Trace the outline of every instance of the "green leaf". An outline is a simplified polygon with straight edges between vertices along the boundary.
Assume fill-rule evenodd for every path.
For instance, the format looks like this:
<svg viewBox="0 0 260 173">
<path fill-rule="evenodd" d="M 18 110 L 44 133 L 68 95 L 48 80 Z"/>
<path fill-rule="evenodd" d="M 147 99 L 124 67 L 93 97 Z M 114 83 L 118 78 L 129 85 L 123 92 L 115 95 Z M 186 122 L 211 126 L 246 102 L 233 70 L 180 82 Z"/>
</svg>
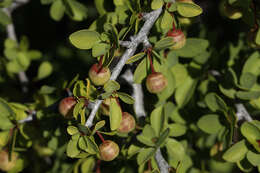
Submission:
<svg viewBox="0 0 260 173">
<path fill-rule="evenodd" d="M 81 172 L 92 172 L 94 169 L 96 162 L 96 161 L 93 157 L 89 157 L 85 159 L 81 165 Z"/>
<path fill-rule="evenodd" d="M 208 40 L 197 38 L 187 38 L 186 41 L 186 43 L 184 47 L 180 49 L 176 50 L 175 51 L 176 54 L 182 57 L 187 58 L 191 58 L 197 56 L 205 51 L 209 45 L 209 44 Z"/>
<path fill-rule="evenodd" d="M 163 127 L 165 119 L 163 113 L 163 107 L 162 105 L 154 109 L 151 113 L 150 120 L 151 118 L 150 122 L 151 120 L 151 125 L 155 132 L 155 134 L 158 138 L 160 135 L 160 133 Z"/>
<path fill-rule="evenodd" d="M 248 150 L 245 143 L 245 140 L 240 140 L 242 141 L 238 142 L 235 144 L 224 153 L 223 158 L 225 160 L 229 162 L 236 162 L 240 161 L 245 157 Z"/>
<path fill-rule="evenodd" d="M 227 112 L 227 106 L 223 99 L 220 97 L 215 93 L 208 93 L 205 98 L 205 101 L 210 110 L 214 112 L 218 111 Z"/>
<path fill-rule="evenodd" d="M 68 126 L 67 129 L 68 134 L 73 135 L 77 133 L 79 133 L 79 131 L 77 127 L 73 126 Z"/>
<path fill-rule="evenodd" d="M 187 130 L 187 127 L 184 125 L 176 123 L 171 123 L 173 124 L 169 124 L 170 131 L 169 136 L 174 137 L 176 137 L 181 136 L 185 134 Z"/>
<path fill-rule="evenodd" d="M 196 87 L 197 81 L 198 80 L 194 79 L 189 76 L 183 81 L 183 82 L 176 90 L 175 95 L 175 99 L 177 103 L 178 107 L 182 107 L 186 105 L 192 97 Z"/>
<path fill-rule="evenodd" d="M 83 99 L 79 99 L 79 102 L 74 106 L 73 111 L 73 117 L 76 119 L 78 119 L 78 116 L 80 112 L 83 108 L 85 104 L 85 100 Z"/>
<path fill-rule="evenodd" d="M 105 83 L 104 88 L 105 91 L 109 93 L 111 93 L 120 89 L 120 84 L 117 82 L 113 80 L 109 80 L 109 81 Z"/>
<path fill-rule="evenodd" d="M 149 67 L 149 63 L 147 62 L 147 58 L 144 58 L 139 64 L 136 69 L 134 73 L 134 83 L 136 83 L 140 84 L 147 75 L 147 70 Z"/>
<path fill-rule="evenodd" d="M 244 100 L 249 100 L 256 99 L 260 97 L 260 91 L 247 91 L 249 92 L 245 91 L 237 91 L 236 93 L 236 97 L 237 97 Z"/>
<path fill-rule="evenodd" d="M 255 40 L 256 44 L 260 45 L 260 29 L 258 29 Z"/>
<path fill-rule="evenodd" d="M 130 64 L 139 60 L 143 58 L 146 54 L 143 52 L 139 52 L 141 53 L 138 53 L 135 55 L 131 57 L 127 60 L 126 64 Z"/>
<path fill-rule="evenodd" d="M 118 95 L 120 99 L 124 102 L 128 104 L 134 104 L 135 101 L 133 97 L 125 93 L 121 92 L 117 92 Z"/>
<path fill-rule="evenodd" d="M 85 141 L 87 144 L 88 148 L 88 152 L 92 154 L 96 154 L 99 153 L 99 149 L 96 143 L 95 142 L 93 137 L 83 136 L 85 137 L 83 137 Z"/>
<path fill-rule="evenodd" d="M 97 131 L 103 127 L 104 127 L 105 123 L 105 120 L 101 120 L 103 121 L 100 121 L 96 123 L 94 128 L 91 134 L 94 135 L 96 132 Z"/>
<path fill-rule="evenodd" d="M 55 0 L 52 4 L 50 10 L 50 14 L 53 20 L 54 19 L 56 21 L 60 21 L 64 15 L 65 9 L 65 7 L 62 1 L 63 0 Z"/>
<path fill-rule="evenodd" d="M 248 141 L 249 142 L 251 143 L 258 152 L 260 152 L 260 147 L 258 142 L 256 141 L 260 139 L 260 129 L 256 126 L 250 122 L 244 122 L 240 128 L 242 134 Z"/>
<path fill-rule="evenodd" d="M 115 129 L 119 128 L 122 118 L 122 112 L 120 106 L 118 104 L 116 99 L 115 98 L 111 98 L 111 100 L 109 110 L 110 110 L 109 112 L 110 128 L 112 130 L 117 130 Z"/>
<path fill-rule="evenodd" d="M 50 62 L 46 61 L 44 62 L 42 62 L 38 70 L 37 79 L 40 80 L 49 76 L 49 74 L 50 76 L 53 70 L 53 68 Z"/>
<path fill-rule="evenodd" d="M 82 4 L 77 1 L 75 1 L 67 0 L 66 3 L 68 7 L 68 9 L 69 7 L 71 11 L 70 11 L 69 15 L 73 20 L 77 21 L 81 21 L 85 18 L 87 17 L 87 8 Z"/>
<path fill-rule="evenodd" d="M 163 0 L 152 0 L 151 7 L 153 10 L 157 9 L 162 7 L 163 3 L 164 3 Z"/>
<path fill-rule="evenodd" d="M 42 53 L 40 51 L 36 50 L 30 50 L 27 52 L 27 56 L 28 56 L 30 60 L 37 60 L 41 58 L 42 57 Z"/>
<path fill-rule="evenodd" d="M 186 67 L 182 64 L 179 63 L 177 64 L 171 68 L 171 72 L 174 74 L 176 82 L 176 87 L 178 88 L 185 80 L 188 76 L 188 72 Z"/>
<path fill-rule="evenodd" d="M 151 157 L 155 154 L 156 150 L 155 148 L 143 148 L 139 153 L 137 157 L 137 161 L 138 165 L 141 165 L 148 161 Z"/>
<path fill-rule="evenodd" d="M 240 82 L 241 86 L 247 89 L 248 89 L 252 88 L 254 84 L 255 84 L 257 80 L 257 76 L 256 76 L 253 74 L 249 72 L 245 72 L 247 73 L 242 73 L 241 77 L 240 78 Z"/>
<path fill-rule="evenodd" d="M 100 38 L 100 34 L 95 31 L 92 31 L 85 29 L 72 33 L 69 37 L 69 38 L 72 44 L 76 47 L 80 49 L 90 49 L 96 44 L 101 41 Z"/>
<path fill-rule="evenodd" d="M 165 10 L 162 17 L 161 24 L 161 28 L 163 29 L 167 29 L 167 30 L 171 29 L 173 21 L 173 18 L 170 13 L 166 10 Z"/>
<path fill-rule="evenodd" d="M 242 74 L 244 73 L 249 72 L 257 76 L 260 74 L 260 55 L 258 51 L 257 51 L 253 53 L 252 53 L 245 63 L 243 67 Z"/>
<path fill-rule="evenodd" d="M 73 158 L 77 156 L 80 152 L 80 150 L 79 150 L 77 145 L 78 141 L 79 140 L 70 140 L 68 143 L 66 150 L 66 152 L 68 156 Z"/>
<path fill-rule="evenodd" d="M 4 12 L 1 10 L 0 11 L 0 24 L 4 25 L 5 26 L 11 23 L 12 23 L 12 21 L 10 17 Z"/>
<path fill-rule="evenodd" d="M 139 153 L 142 148 L 133 144 L 131 144 L 128 149 L 127 152 L 128 158 L 130 158 L 134 155 L 138 153 Z"/>
<path fill-rule="evenodd" d="M 98 43 L 94 45 L 92 49 L 92 55 L 93 57 L 97 57 L 105 54 L 109 51 L 110 47 L 110 45 L 106 43 Z"/>
<path fill-rule="evenodd" d="M 202 12 L 203 11 L 202 8 L 194 3 L 187 3 L 183 2 L 182 4 L 182 2 L 178 2 L 177 6 L 177 10 L 179 14 L 185 17 L 194 17 L 200 15 Z"/>
<path fill-rule="evenodd" d="M 154 48 L 156 51 L 165 50 L 163 49 L 170 48 L 173 44 L 174 46 L 175 41 L 174 43 L 173 37 L 165 37 L 163 38 L 157 42 L 155 43 Z"/>
<path fill-rule="evenodd" d="M 9 118 L 4 116 L 4 115 L 1 114 L 0 116 L 0 120 L 1 124 L 0 125 L 0 129 L 5 130 L 7 130 L 13 128 L 15 125 L 11 122 Z"/>
<path fill-rule="evenodd" d="M 14 114 L 13 110 L 12 109 L 4 99 L 0 98 L 0 108 L 1 112 L 0 110 L 0 116 L 4 117 L 8 117 Z"/>
<path fill-rule="evenodd" d="M 104 6 L 106 1 L 104 0 L 94 0 L 96 8 L 98 12 L 101 16 L 107 13 L 105 7 L 106 6 Z"/>
<path fill-rule="evenodd" d="M 156 144 L 156 148 L 157 148 L 161 147 L 164 143 L 165 141 L 168 137 L 170 130 L 169 128 L 168 128 L 164 130 L 161 134 L 157 140 Z"/>
<path fill-rule="evenodd" d="M 168 138 L 166 145 L 166 148 L 168 152 L 168 154 L 170 158 L 174 158 L 178 161 L 182 161 L 185 155 L 185 150 L 182 144 L 176 140 L 171 138 Z"/>
<path fill-rule="evenodd" d="M 215 114 L 207 114 L 209 115 L 205 115 L 200 118 L 197 124 L 200 129 L 205 132 L 211 134 L 215 134 L 223 127 L 220 123 L 219 120 L 219 116 Z"/>
<path fill-rule="evenodd" d="M 254 166 L 256 166 L 260 165 L 260 154 L 257 154 L 249 150 L 247 153 L 247 158 L 250 163 Z"/>
<path fill-rule="evenodd" d="M 30 60 L 26 53 L 22 52 L 19 52 L 17 55 L 17 60 L 18 64 L 22 67 L 24 71 L 28 69 L 26 68 L 28 68 L 30 64 Z"/>
<path fill-rule="evenodd" d="M 149 125 L 148 124 L 146 125 L 145 126 L 142 132 L 142 133 L 137 136 L 137 140 L 144 144 L 149 146 L 153 146 L 155 145 L 153 141 L 153 140 L 156 136 L 155 137 L 155 132 L 153 128 Z"/>
</svg>

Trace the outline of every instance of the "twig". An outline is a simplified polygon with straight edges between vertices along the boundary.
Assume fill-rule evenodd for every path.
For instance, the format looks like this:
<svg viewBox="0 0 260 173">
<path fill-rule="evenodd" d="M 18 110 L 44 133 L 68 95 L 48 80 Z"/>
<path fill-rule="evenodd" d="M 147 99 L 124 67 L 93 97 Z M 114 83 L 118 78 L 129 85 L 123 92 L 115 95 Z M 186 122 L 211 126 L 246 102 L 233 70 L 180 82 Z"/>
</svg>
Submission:
<svg viewBox="0 0 260 173">
<path fill-rule="evenodd" d="M 247 121 L 253 121 L 252 117 L 250 115 L 243 104 L 242 103 L 239 103 L 235 104 L 235 106 L 237 110 L 236 117 L 237 115 L 238 121 L 244 119 Z"/>
<path fill-rule="evenodd" d="M 12 14 L 13 10 L 14 10 L 19 7 L 29 2 L 29 0 L 17 0 L 13 2 L 10 7 L 2 9 L 10 18 L 12 18 Z M 22 86 L 22 91 L 25 93 L 29 92 L 28 91 L 27 85 L 29 81 L 27 75 L 26 77 L 26 73 L 23 71 L 22 71 L 18 73 L 18 77 L 20 82 Z M 17 37 L 15 32 L 15 28 L 13 23 L 11 23 L 6 26 L 7 34 L 8 38 L 13 40 L 17 42 Z"/>
<path fill-rule="evenodd" d="M 116 80 L 121 71 L 125 64 L 128 59 L 132 56 L 133 56 L 136 50 L 138 45 L 141 43 L 143 43 L 144 39 L 142 39 L 148 36 L 150 30 L 161 13 L 162 9 L 163 8 L 160 8 L 156 10 L 146 14 L 142 17 L 145 19 L 145 22 L 143 26 L 136 36 L 132 37 L 131 38 L 131 42 L 129 42 L 129 45 L 127 49 L 114 69 L 111 76 L 110 80 Z M 97 111 L 102 102 L 102 100 L 97 100 L 93 108 L 85 125 L 85 126 L 90 127 L 93 125 L 93 121 Z"/>
<path fill-rule="evenodd" d="M 160 148 L 158 148 L 155 155 L 155 159 L 159 168 L 160 172 L 161 173 L 168 173 L 169 171 L 170 166 L 169 165 L 165 160 L 162 155 Z"/>
<path fill-rule="evenodd" d="M 133 80 L 133 74 L 130 69 L 127 69 L 125 73 L 122 76 L 128 83 L 132 85 L 133 89 L 133 93 L 132 95 L 135 101 L 134 106 L 134 110 L 137 117 L 138 118 L 145 116 L 143 117 L 147 116 L 146 115 L 144 107 L 143 97 L 143 93 L 142 86 L 141 84 L 135 84 Z"/>
</svg>

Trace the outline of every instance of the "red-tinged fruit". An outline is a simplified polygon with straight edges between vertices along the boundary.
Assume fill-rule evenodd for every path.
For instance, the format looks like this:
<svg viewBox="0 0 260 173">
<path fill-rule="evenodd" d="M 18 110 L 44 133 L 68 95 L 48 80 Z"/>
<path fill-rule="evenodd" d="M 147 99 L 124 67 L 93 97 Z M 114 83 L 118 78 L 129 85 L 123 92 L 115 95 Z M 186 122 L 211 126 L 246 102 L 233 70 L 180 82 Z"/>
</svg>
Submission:
<svg viewBox="0 0 260 173">
<path fill-rule="evenodd" d="M 154 93 L 154 94 L 162 92 L 167 86 L 168 85 L 168 81 L 167 80 L 163 74 L 159 72 L 156 72 L 151 74 L 147 77 L 146 81 L 146 85 L 147 89 L 150 93 Z"/>
<path fill-rule="evenodd" d="M 12 152 L 12 159 L 13 160 L 9 161 L 9 155 L 7 151 L 4 150 L 0 151 L 0 170 L 8 172 L 6 171 L 9 171 L 15 167 L 18 157 L 18 154 L 14 152 Z"/>
<path fill-rule="evenodd" d="M 68 97 L 61 100 L 59 104 L 59 110 L 60 114 L 62 114 L 65 118 L 69 119 L 73 117 L 73 109 L 77 102 L 75 98 L 71 96 L 72 97 Z"/>
<path fill-rule="evenodd" d="M 128 133 L 135 129 L 135 125 L 136 123 L 134 117 L 130 114 L 126 112 L 123 112 L 122 118 L 119 128 L 117 130 L 118 132 L 123 133 Z"/>
<path fill-rule="evenodd" d="M 111 161 L 113 160 L 118 156 L 119 152 L 119 146 L 114 142 L 110 140 L 105 140 L 102 144 L 101 143 L 99 147 L 101 158 L 102 160 L 107 161 Z"/>
<path fill-rule="evenodd" d="M 89 71 L 89 77 L 91 81 L 92 81 L 94 85 L 98 86 L 102 86 L 103 85 L 110 79 L 111 73 L 109 69 L 110 68 L 105 67 L 101 67 L 97 64 L 96 64 L 92 65 L 92 66 Z"/>
<path fill-rule="evenodd" d="M 178 29 L 174 30 L 172 30 L 168 31 L 167 35 L 168 37 L 172 37 L 173 39 L 174 44 L 173 45 L 171 48 L 173 50 L 181 49 L 186 43 L 186 37 L 182 31 Z"/>
</svg>

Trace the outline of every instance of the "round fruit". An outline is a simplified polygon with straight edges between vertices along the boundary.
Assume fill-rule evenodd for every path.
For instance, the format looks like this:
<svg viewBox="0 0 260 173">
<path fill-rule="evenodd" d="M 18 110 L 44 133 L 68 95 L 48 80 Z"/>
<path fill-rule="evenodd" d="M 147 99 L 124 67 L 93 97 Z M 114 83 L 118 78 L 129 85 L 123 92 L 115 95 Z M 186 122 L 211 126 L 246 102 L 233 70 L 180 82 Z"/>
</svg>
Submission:
<svg viewBox="0 0 260 173">
<path fill-rule="evenodd" d="M 15 167 L 18 157 L 17 153 L 13 152 L 12 153 L 12 159 L 13 160 L 9 161 L 9 155 L 7 151 L 4 150 L 0 151 L 0 170 L 8 172 L 6 171 L 9 171 Z"/>
<path fill-rule="evenodd" d="M 73 117 L 73 109 L 77 102 L 75 98 L 71 96 L 72 97 L 68 97 L 61 100 L 59 104 L 59 110 L 60 114 L 62 114 L 65 118 L 69 119 Z"/>
<path fill-rule="evenodd" d="M 222 0 L 219 5 L 219 8 L 221 15 L 233 20 L 238 19 L 242 17 L 242 13 L 240 9 L 232 6 L 229 4 L 228 4 L 227 0 Z"/>
<path fill-rule="evenodd" d="M 172 39 L 173 37 L 174 45 L 170 48 L 174 50 L 182 48 L 186 43 L 186 37 L 182 31 L 178 29 L 175 30 L 171 31 L 173 30 L 168 31 L 167 35 L 168 37 L 172 37 Z"/>
<path fill-rule="evenodd" d="M 110 79 L 111 73 L 109 69 L 110 68 L 104 67 L 99 68 L 99 65 L 98 64 L 94 64 L 94 66 L 93 64 L 89 71 L 89 77 L 91 81 L 92 81 L 94 85 L 99 86 L 103 85 Z"/>
<path fill-rule="evenodd" d="M 111 101 L 111 100 L 112 99 L 109 98 L 105 99 L 102 103 L 100 107 L 101 109 L 102 114 L 105 115 L 109 116 L 109 108 Z"/>
<path fill-rule="evenodd" d="M 102 160 L 107 161 L 111 161 L 115 159 L 118 155 L 119 153 L 119 149 L 118 145 L 114 142 L 110 140 L 105 140 L 102 144 L 101 143 L 99 147 L 101 158 Z"/>
<path fill-rule="evenodd" d="M 146 80 L 146 86 L 149 92 L 152 93 L 159 93 L 161 92 L 167 87 L 168 83 L 167 79 L 166 79 L 162 73 L 158 72 L 154 73 L 153 73 L 148 76 Z"/>
<path fill-rule="evenodd" d="M 122 119 L 119 127 L 118 130 L 117 128 L 118 132 L 123 133 L 128 133 L 135 129 L 135 123 L 136 125 L 134 117 L 130 114 L 126 112 L 123 112 Z"/>
</svg>

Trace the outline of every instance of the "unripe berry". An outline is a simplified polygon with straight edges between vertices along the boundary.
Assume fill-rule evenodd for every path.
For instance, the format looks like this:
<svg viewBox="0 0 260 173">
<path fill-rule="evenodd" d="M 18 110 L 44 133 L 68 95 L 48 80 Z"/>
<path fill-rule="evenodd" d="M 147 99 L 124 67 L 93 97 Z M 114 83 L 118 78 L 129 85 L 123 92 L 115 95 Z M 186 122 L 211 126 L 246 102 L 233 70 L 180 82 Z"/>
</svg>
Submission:
<svg viewBox="0 0 260 173">
<path fill-rule="evenodd" d="M 175 30 L 171 31 L 173 30 L 168 31 L 167 35 L 168 37 L 172 37 L 174 42 L 174 44 L 171 48 L 171 49 L 176 50 L 181 48 L 184 47 L 185 43 L 186 45 L 186 37 L 182 31 L 178 29 Z"/>
<path fill-rule="evenodd" d="M 242 13 L 240 9 L 232 6 L 230 4 L 229 5 L 227 0 L 226 0 L 222 0 L 219 5 L 220 14 L 225 17 L 229 18 L 230 19 L 234 19 L 232 20 L 238 19 L 242 17 Z"/>
<path fill-rule="evenodd" d="M 111 73 L 109 69 L 110 68 L 104 67 L 99 67 L 99 65 L 98 64 L 94 64 L 94 66 L 93 64 L 89 71 L 89 77 L 91 81 L 92 81 L 94 85 L 98 86 L 102 86 L 103 85 L 110 79 Z"/>
<path fill-rule="evenodd" d="M 73 109 L 77 102 L 75 98 L 71 96 L 72 97 L 68 97 L 61 100 L 59 104 L 59 110 L 60 114 L 62 114 L 65 118 L 69 119 L 73 117 Z"/>
<path fill-rule="evenodd" d="M 9 161 L 9 155 L 7 151 L 4 150 L 0 151 L 0 170 L 8 172 L 6 171 L 9 171 L 15 167 L 18 157 L 17 153 L 13 152 L 12 153 L 12 159 L 13 160 Z"/>
<path fill-rule="evenodd" d="M 101 158 L 102 160 L 107 161 L 111 161 L 113 160 L 118 156 L 119 152 L 119 146 L 114 142 L 110 140 L 105 140 L 102 144 L 101 143 L 99 147 Z"/>
<path fill-rule="evenodd" d="M 118 132 L 123 133 L 128 133 L 135 129 L 135 123 L 136 125 L 134 117 L 130 114 L 126 112 L 123 112 L 122 118 L 119 128 L 117 130 Z"/>
<path fill-rule="evenodd" d="M 159 72 L 156 72 L 151 74 L 147 77 L 146 82 L 146 86 L 149 92 L 152 93 L 159 93 L 161 92 L 167 87 L 168 83 L 167 79 L 165 78 L 163 74 Z"/>
</svg>

